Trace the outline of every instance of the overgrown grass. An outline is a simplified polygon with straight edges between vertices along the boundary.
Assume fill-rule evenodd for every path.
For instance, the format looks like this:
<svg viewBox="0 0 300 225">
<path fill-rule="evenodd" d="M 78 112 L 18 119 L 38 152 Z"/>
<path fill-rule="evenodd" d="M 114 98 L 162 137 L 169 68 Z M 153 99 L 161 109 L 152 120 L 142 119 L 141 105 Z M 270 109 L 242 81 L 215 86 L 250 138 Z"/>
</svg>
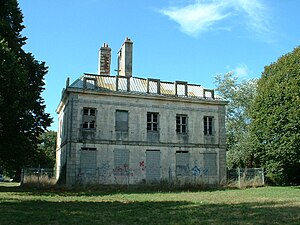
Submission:
<svg viewBox="0 0 300 225">
<path fill-rule="evenodd" d="M 146 192 L 130 190 L 84 190 L 68 191 L 50 190 L 46 191 L 25 189 L 8 184 L 1 183 L 0 186 L 0 213 L 1 217 L 0 224 L 107 224 L 111 225 L 130 224 L 244 224 L 299 224 L 300 218 L 300 187 L 269 187 L 245 189 L 235 189 L 175 192 L 168 192 L 150 191 Z"/>
<path fill-rule="evenodd" d="M 45 175 L 40 176 L 32 175 L 30 176 L 25 176 L 22 185 L 28 187 L 41 187 L 45 188 L 50 187 L 54 187 L 56 183 L 56 181 L 55 177 L 49 178 L 49 176 Z"/>
</svg>

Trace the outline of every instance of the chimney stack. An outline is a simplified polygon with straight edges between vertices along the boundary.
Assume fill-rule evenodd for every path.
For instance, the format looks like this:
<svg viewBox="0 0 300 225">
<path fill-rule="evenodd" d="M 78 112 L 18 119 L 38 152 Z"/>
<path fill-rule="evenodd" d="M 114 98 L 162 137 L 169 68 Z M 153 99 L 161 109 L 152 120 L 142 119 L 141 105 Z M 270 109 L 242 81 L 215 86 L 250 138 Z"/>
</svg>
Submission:
<svg viewBox="0 0 300 225">
<path fill-rule="evenodd" d="M 121 48 L 118 53 L 118 75 L 122 76 L 131 77 L 132 77 L 132 66 L 133 46 L 133 42 L 127 37 L 124 42 Z"/>
<path fill-rule="evenodd" d="M 103 45 L 104 46 L 100 48 L 99 53 L 98 73 L 100 75 L 110 75 L 110 71 L 111 57 L 111 48 L 107 45 L 109 44 L 104 43 Z"/>
</svg>

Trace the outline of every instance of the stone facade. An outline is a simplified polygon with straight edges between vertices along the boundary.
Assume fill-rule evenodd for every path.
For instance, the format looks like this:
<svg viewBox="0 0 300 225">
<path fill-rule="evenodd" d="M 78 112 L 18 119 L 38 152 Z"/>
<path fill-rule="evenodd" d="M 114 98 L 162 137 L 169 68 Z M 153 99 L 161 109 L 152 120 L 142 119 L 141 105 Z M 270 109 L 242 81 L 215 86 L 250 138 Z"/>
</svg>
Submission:
<svg viewBox="0 0 300 225">
<path fill-rule="evenodd" d="M 163 181 L 179 185 L 204 183 L 211 184 L 217 184 L 226 178 L 226 167 L 225 108 L 226 102 L 215 97 L 212 90 L 203 89 L 200 85 L 192 85 L 185 82 L 179 81 L 173 83 L 152 79 L 135 78 L 129 75 L 119 76 L 111 76 L 84 74 L 83 76 L 64 89 L 61 101 L 58 108 L 59 120 L 57 159 L 57 180 L 64 170 L 67 185 L 95 183 L 100 184 L 118 184 L 123 185 L 147 183 L 155 183 Z"/>
</svg>

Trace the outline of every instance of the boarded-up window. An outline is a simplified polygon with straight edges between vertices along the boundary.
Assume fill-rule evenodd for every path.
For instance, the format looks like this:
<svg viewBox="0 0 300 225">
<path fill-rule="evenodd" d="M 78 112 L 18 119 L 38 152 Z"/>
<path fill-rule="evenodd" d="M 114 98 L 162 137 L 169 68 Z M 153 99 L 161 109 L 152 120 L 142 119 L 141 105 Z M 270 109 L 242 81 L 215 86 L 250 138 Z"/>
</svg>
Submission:
<svg viewBox="0 0 300 225">
<path fill-rule="evenodd" d="M 190 159 L 190 155 L 188 151 L 176 151 L 176 176 L 188 176 L 190 174 L 189 163 Z"/>
<path fill-rule="evenodd" d="M 207 175 L 210 176 L 216 176 L 217 174 L 217 154 L 215 153 L 204 153 L 204 166 L 207 172 Z"/>
<path fill-rule="evenodd" d="M 158 150 L 147 150 L 146 153 L 146 181 L 149 182 L 159 182 L 160 180 L 161 173 L 160 164 L 160 151 Z"/>
<path fill-rule="evenodd" d="M 118 110 L 116 112 L 116 126 L 115 124 L 116 128 L 116 131 L 119 131 L 128 132 L 128 111 Z"/>
<path fill-rule="evenodd" d="M 114 175 L 123 176 L 125 176 L 129 174 L 129 150 L 127 149 L 115 149 L 114 152 L 114 169 L 113 171 Z"/>
<path fill-rule="evenodd" d="M 97 153 L 96 148 L 89 148 L 83 147 L 81 148 L 80 161 L 80 170 L 82 174 L 87 177 L 91 177 L 96 176 L 97 160 Z"/>
</svg>

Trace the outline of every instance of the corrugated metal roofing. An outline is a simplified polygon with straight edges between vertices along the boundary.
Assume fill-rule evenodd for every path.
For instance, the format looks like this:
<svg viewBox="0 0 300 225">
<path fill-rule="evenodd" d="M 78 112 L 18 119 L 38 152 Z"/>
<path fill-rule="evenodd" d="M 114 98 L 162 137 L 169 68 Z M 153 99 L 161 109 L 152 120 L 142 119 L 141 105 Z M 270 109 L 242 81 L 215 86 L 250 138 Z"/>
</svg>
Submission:
<svg viewBox="0 0 300 225">
<path fill-rule="evenodd" d="M 172 82 L 164 82 L 157 79 L 147 79 L 135 77 L 113 76 L 105 75 L 85 74 L 71 84 L 70 87 L 74 88 L 87 89 L 92 89 L 102 91 L 125 92 L 137 93 L 142 94 L 163 95 L 181 97 L 220 99 L 218 96 L 214 96 L 214 90 L 205 89 L 200 85 L 193 84 L 189 84 L 185 82 L 180 81 Z"/>
</svg>

